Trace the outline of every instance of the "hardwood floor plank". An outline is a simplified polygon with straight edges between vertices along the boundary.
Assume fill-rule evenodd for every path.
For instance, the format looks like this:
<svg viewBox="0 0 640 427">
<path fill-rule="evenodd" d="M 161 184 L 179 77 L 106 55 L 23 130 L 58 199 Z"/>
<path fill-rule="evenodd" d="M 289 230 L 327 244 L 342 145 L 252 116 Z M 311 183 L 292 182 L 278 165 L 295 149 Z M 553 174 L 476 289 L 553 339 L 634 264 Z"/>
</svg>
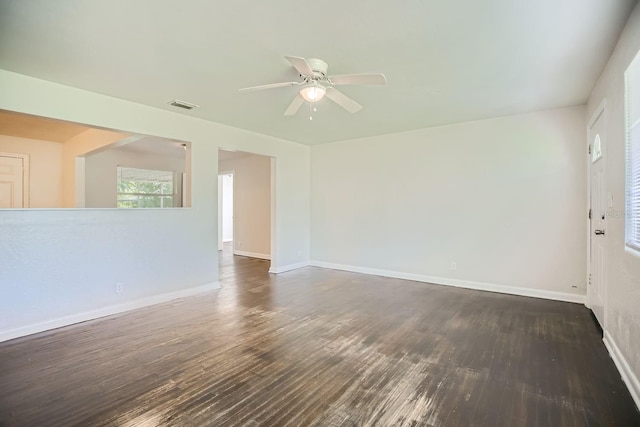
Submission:
<svg viewBox="0 0 640 427">
<path fill-rule="evenodd" d="M 0 344 L 0 426 L 90 425 L 95 426 L 373 426 L 640 426 L 640 415 L 607 353 L 587 308 L 574 304 L 474 291 L 309 267 L 275 276 L 267 273 L 270 262 L 225 254 L 220 257 L 221 290 L 26 337 Z"/>
</svg>

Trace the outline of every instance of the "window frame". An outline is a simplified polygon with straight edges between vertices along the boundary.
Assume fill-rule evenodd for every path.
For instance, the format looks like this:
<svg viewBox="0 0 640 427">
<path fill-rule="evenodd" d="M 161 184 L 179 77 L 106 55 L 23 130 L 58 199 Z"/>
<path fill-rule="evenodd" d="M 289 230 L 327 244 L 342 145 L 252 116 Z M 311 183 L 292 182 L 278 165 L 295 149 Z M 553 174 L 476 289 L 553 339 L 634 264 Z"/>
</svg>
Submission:
<svg viewBox="0 0 640 427">
<path fill-rule="evenodd" d="M 184 174 L 174 171 L 169 170 L 153 169 L 117 165 L 116 170 L 117 177 L 116 182 L 116 207 L 119 209 L 158 209 L 179 208 L 183 207 L 182 193 L 183 193 Z M 121 182 L 121 169 L 129 169 L 145 171 L 162 172 L 170 173 L 172 176 L 172 193 L 167 193 L 122 192 L 118 190 Z M 149 207 L 139 206 L 140 199 L 138 201 L 138 206 L 119 206 L 121 201 L 119 196 L 150 197 L 159 197 L 161 206 L 157 207 Z M 167 197 L 172 197 L 172 203 L 168 206 L 163 206 L 163 202 Z"/>
</svg>

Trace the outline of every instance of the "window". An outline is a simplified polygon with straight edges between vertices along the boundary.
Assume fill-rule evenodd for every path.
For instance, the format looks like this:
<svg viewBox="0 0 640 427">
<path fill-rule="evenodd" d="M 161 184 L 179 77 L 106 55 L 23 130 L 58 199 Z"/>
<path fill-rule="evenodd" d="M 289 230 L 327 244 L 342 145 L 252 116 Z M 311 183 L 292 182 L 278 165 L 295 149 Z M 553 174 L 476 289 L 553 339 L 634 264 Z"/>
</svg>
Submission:
<svg viewBox="0 0 640 427">
<path fill-rule="evenodd" d="M 599 134 L 597 134 L 592 145 L 593 145 L 591 150 L 592 156 L 592 163 L 594 163 L 602 157 L 602 148 L 601 139 Z"/>
<path fill-rule="evenodd" d="M 157 208 L 178 207 L 182 206 L 181 194 L 182 184 L 181 186 L 182 175 L 171 171 L 150 170 L 144 169 L 132 168 L 117 166 L 117 208 Z"/>
<path fill-rule="evenodd" d="M 626 206 L 625 241 L 627 246 L 640 251 L 640 51 L 631 63 L 625 74 L 625 98 L 626 120 Z"/>
</svg>

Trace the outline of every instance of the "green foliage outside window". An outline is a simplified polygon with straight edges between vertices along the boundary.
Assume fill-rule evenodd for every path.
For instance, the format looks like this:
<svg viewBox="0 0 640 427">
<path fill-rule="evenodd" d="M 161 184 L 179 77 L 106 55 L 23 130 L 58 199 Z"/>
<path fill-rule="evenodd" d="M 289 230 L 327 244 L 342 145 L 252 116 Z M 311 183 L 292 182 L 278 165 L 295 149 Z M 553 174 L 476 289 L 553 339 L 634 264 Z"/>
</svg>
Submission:
<svg viewBox="0 0 640 427">
<path fill-rule="evenodd" d="M 117 208 L 157 208 L 174 207 L 174 176 L 173 172 L 167 171 L 155 171 L 139 169 L 118 167 L 118 173 L 117 196 Z"/>
</svg>

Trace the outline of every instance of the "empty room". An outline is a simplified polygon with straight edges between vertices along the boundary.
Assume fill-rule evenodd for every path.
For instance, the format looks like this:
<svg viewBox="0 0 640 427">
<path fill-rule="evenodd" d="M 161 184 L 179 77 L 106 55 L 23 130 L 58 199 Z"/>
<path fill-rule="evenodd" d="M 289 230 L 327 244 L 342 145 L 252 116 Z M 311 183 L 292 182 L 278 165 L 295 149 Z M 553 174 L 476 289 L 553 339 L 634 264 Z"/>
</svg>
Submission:
<svg viewBox="0 0 640 427">
<path fill-rule="evenodd" d="M 640 426 L 640 4 L 634 0 L 477 1 L 413 0 L 403 2 L 331 1 L 220 2 L 0 0 L 0 426 Z"/>
</svg>

